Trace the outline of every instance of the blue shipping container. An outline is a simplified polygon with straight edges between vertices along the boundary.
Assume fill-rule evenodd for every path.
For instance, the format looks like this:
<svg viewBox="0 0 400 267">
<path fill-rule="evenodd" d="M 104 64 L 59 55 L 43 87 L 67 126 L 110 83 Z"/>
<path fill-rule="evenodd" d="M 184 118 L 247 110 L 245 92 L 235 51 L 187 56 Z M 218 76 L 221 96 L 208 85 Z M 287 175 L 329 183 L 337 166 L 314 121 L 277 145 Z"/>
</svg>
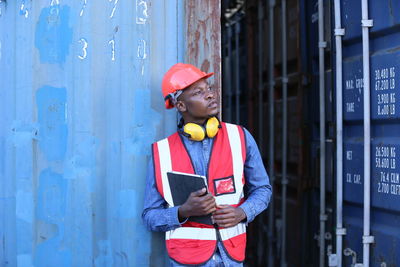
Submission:
<svg viewBox="0 0 400 267">
<path fill-rule="evenodd" d="M 400 35 L 399 31 L 400 21 L 400 1 L 369 1 L 369 16 L 373 21 L 373 25 L 370 29 L 370 50 L 371 148 L 371 234 L 376 241 L 371 246 L 370 266 L 400 266 L 400 137 L 400 103 L 397 99 L 400 95 Z M 364 162 L 363 125 L 363 88 L 364 90 L 361 27 L 361 1 L 341 0 L 342 22 L 346 32 L 343 43 L 343 86 L 344 142 L 343 154 L 344 164 L 343 174 L 344 192 L 344 226 L 347 230 L 347 234 L 344 239 L 344 249 L 348 248 L 356 253 L 357 262 L 362 262 L 363 247 L 362 240 L 363 232 Z M 349 266 L 352 262 L 352 257 L 345 257 L 344 265 Z"/>
<path fill-rule="evenodd" d="M 150 234 L 142 224 L 141 218 L 146 168 L 149 157 L 151 143 L 176 129 L 176 112 L 164 110 L 160 89 L 162 74 L 173 64 L 184 59 L 185 54 L 183 33 L 184 3 L 176 0 L 160 1 L 141 0 L 129 1 L 111 0 L 107 1 L 21 0 L 0 0 L 0 247 L 0 266 L 162 266 L 165 261 L 162 234 Z"/>
</svg>

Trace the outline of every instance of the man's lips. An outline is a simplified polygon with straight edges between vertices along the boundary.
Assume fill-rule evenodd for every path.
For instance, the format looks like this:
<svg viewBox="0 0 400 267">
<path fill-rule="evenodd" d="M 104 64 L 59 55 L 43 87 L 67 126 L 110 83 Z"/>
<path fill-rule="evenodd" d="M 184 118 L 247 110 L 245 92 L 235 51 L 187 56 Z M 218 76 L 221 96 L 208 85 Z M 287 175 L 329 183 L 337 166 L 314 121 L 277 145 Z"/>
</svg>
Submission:
<svg viewBox="0 0 400 267">
<path fill-rule="evenodd" d="M 218 106 L 218 101 L 214 100 L 210 102 L 208 106 L 208 107 L 213 108 Z"/>
</svg>

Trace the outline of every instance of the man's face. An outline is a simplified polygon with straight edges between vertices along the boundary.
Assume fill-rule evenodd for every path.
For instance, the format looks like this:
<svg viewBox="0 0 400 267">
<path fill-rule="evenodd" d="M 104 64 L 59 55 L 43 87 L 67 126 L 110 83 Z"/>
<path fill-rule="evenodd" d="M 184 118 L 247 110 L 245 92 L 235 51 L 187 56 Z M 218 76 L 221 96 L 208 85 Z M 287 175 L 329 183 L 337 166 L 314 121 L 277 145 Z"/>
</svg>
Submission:
<svg viewBox="0 0 400 267">
<path fill-rule="evenodd" d="M 178 97 L 178 101 L 176 106 L 181 113 L 186 123 L 189 122 L 203 123 L 207 119 L 217 115 L 219 111 L 219 102 L 217 98 L 216 92 L 210 87 L 206 79 L 201 79 L 183 91 L 183 93 Z"/>
</svg>

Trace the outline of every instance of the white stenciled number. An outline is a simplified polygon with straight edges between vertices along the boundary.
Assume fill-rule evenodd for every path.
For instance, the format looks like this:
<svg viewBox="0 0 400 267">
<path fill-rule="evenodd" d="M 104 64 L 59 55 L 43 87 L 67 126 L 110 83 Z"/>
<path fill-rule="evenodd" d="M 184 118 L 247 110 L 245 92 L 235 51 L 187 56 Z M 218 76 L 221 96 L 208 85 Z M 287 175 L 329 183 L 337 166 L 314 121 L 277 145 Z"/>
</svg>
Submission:
<svg viewBox="0 0 400 267">
<path fill-rule="evenodd" d="M 25 0 L 23 0 L 20 7 L 20 15 L 25 16 L 23 17 L 28 18 L 29 14 L 29 12 L 25 2 Z"/>
<path fill-rule="evenodd" d="M 109 17 L 109 18 L 113 18 L 115 13 L 116 7 L 119 0 L 109 0 L 109 2 L 114 2 L 113 4 L 113 8 L 111 13 Z"/>
<path fill-rule="evenodd" d="M 50 6 L 51 5 L 52 6 L 61 4 L 60 3 L 60 1 L 58 0 L 51 0 Z"/>
<path fill-rule="evenodd" d="M 139 24 L 145 24 L 148 17 L 148 9 L 147 2 L 143 0 L 136 0 L 136 23 Z"/>
<path fill-rule="evenodd" d="M 115 61 L 115 41 L 116 40 L 112 39 L 108 42 L 111 46 L 111 60 L 114 61 Z"/>
<path fill-rule="evenodd" d="M 142 39 L 143 40 L 139 40 L 138 44 L 137 53 L 137 57 L 143 60 L 147 58 L 146 49 L 146 41 Z"/>
<path fill-rule="evenodd" d="M 85 9 L 87 4 L 87 0 L 82 0 L 82 7 L 80 12 L 80 16 L 83 16 L 84 10 Z"/>
<path fill-rule="evenodd" d="M 87 56 L 87 50 L 88 44 L 85 38 L 81 38 L 79 41 L 80 44 L 81 42 L 82 46 L 82 51 L 81 55 L 78 55 L 78 58 L 82 60 L 86 58 Z"/>
</svg>

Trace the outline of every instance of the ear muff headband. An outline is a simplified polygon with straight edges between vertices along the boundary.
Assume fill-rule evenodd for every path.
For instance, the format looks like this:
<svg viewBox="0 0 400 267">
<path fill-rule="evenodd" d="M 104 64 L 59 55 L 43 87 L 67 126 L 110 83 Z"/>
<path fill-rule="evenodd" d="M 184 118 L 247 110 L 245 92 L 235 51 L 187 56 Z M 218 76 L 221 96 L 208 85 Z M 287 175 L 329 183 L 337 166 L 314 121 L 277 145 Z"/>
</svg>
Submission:
<svg viewBox="0 0 400 267">
<path fill-rule="evenodd" d="M 188 123 L 184 125 L 183 130 L 184 134 L 188 136 L 190 140 L 195 141 L 203 141 L 206 136 L 210 138 L 212 138 L 217 134 L 220 127 L 220 123 L 216 117 L 211 117 L 213 118 L 208 119 L 204 127 L 201 125 L 194 123 Z"/>
</svg>

